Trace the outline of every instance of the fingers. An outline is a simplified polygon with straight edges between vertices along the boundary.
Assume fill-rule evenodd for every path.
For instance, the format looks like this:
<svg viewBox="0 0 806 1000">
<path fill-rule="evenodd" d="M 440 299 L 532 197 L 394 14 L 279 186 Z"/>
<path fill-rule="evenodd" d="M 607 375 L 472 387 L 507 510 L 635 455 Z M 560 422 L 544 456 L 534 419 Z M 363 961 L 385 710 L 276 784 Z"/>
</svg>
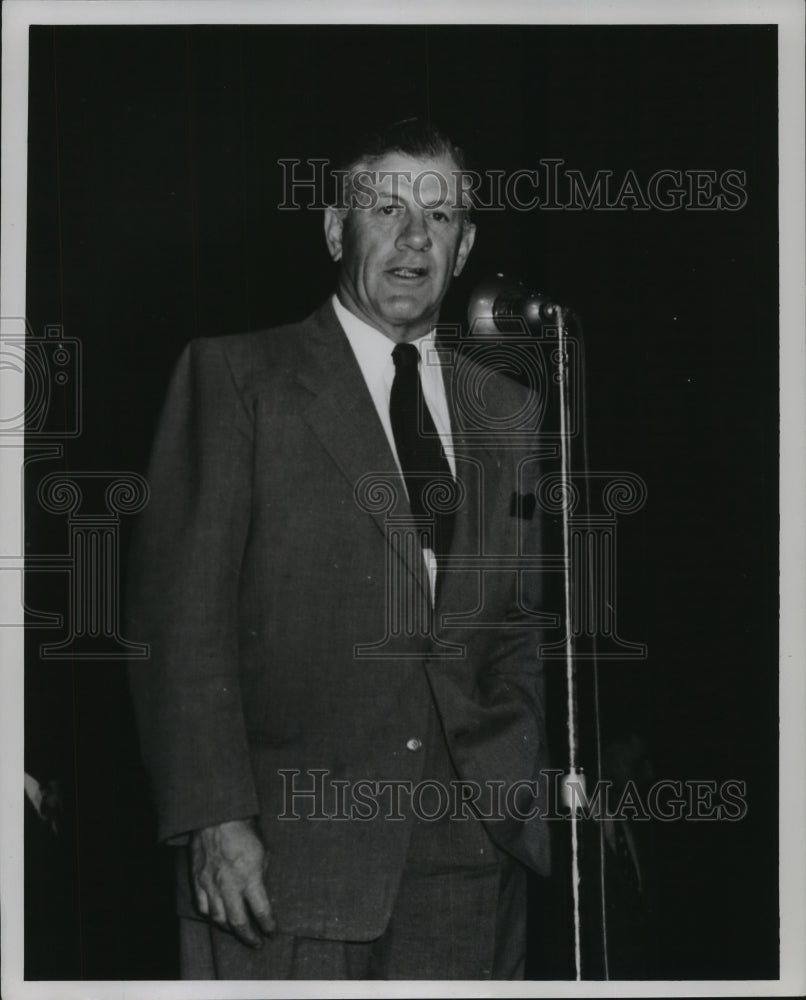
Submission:
<svg viewBox="0 0 806 1000">
<path fill-rule="evenodd" d="M 276 930 L 276 924 L 266 892 L 261 882 L 254 882 L 248 886 L 244 895 L 252 915 L 260 930 L 267 935 L 273 934 Z"/>
<path fill-rule="evenodd" d="M 254 948 L 260 948 L 263 942 L 252 926 L 246 911 L 243 898 L 240 894 L 234 893 L 225 900 L 226 912 L 226 922 L 233 933 L 244 943 Z"/>
<path fill-rule="evenodd" d="M 253 928 L 249 914 L 254 918 L 255 922 L 264 934 L 271 935 L 276 931 L 276 923 L 273 918 L 270 905 L 264 889 L 261 885 L 256 887 L 250 887 L 243 892 L 231 887 L 220 893 L 213 891 L 207 891 L 197 886 L 195 895 L 198 910 L 202 915 L 207 916 L 222 929 L 233 933 L 244 943 L 252 947 L 259 948 L 263 941 Z"/>
<path fill-rule="evenodd" d="M 202 915 L 207 916 L 210 914 L 209 900 L 206 892 L 197 885 L 194 884 L 197 908 Z"/>
<path fill-rule="evenodd" d="M 228 923 L 228 915 L 225 901 L 219 896 L 215 894 L 208 894 L 210 909 L 209 915 L 212 920 L 220 926 L 225 927 Z"/>
<path fill-rule="evenodd" d="M 260 842 L 251 832 L 232 824 L 222 835 L 222 828 L 213 828 L 194 835 L 191 841 L 191 871 L 194 893 L 198 910 L 226 931 L 232 932 L 243 944 L 259 949 L 263 940 L 257 929 L 268 936 L 276 931 L 276 925 L 263 881 L 268 859 Z"/>
</svg>

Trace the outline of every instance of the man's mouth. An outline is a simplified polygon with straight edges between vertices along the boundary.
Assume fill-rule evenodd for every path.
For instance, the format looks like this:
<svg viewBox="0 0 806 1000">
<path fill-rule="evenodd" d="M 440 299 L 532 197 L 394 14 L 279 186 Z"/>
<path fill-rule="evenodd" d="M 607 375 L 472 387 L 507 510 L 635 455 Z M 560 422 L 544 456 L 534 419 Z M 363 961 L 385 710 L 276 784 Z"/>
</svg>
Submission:
<svg viewBox="0 0 806 1000">
<path fill-rule="evenodd" d="M 396 267 L 388 269 L 388 273 L 397 278 L 408 280 L 414 280 L 422 278 L 427 274 L 427 268 L 423 267 Z"/>
</svg>

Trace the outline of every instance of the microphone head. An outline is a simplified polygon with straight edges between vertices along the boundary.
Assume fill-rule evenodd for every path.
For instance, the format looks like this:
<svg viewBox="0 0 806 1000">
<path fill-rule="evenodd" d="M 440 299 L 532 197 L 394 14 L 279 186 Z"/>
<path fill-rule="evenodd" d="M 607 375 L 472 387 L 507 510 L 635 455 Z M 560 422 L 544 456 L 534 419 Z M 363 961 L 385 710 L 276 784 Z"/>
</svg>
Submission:
<svg viewBox="0 0 806 1000">
<path fill-rule="evenodd" d="M 468 321 L 474 334 L 493 335 L 499 332 L 513 332 L 513 320 L 523 320 L 532 332 L 538 332 L 543 325 L 559 322 L 560 308 L 540 292 L 530 291 L 521 280 L 499 273 L 483 280 L 477 285 L 470 297 L 468 308 Z"/>
<path fill-rule="evenodd" d="M 509 298 L 525 291 L 522 283 L 517 279 L 509 277 L 500 272 L 482 280 L 471 293 L 468 305 L 468 324 L 474 334 L 497 334 L 499 330 L 495 322 L 496 314 L 496 304 L 500 298 L 505 297 Z"/>
</svg>

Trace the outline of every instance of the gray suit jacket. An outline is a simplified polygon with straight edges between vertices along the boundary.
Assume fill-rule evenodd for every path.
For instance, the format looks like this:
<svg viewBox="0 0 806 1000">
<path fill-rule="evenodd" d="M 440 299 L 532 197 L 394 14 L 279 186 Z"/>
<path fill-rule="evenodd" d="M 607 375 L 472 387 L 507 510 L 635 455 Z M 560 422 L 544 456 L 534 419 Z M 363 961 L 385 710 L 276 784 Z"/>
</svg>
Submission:
<svg viewBox="0 0 806 1000">
<path fill-rule="evenodd" d="M 418 747 L 435 706 L 454 768 L 467 781 L 513 783 L 534 780 L 545 763 L 543 685 L 537 653 L 538 633 L 528 614 L 540 581 L 533 572 L 524 588 L 503 558 L 539 548 L 538 523 L 513 516 L 512 496 L 532 488 L 537 469 L 526 447 L 480 446 L 466 430 L 480 414 L 492 427 L 524 405 L 523 390 L 500 376 L 486 377 L 473 365 L 445 367 L 462 499 L 456 518 L 451 558 L 469 557 L 445 574 L 430 627 L 398 617 L 396 609 L 430 611 L 422 553 L 406 539 L 406 493 L 361 373 L 329 302 L 302 323 L 271 331 L 195 341 L 185 350 L 174 374 L 155 442 L 149 474 L 151 500 L 139 522 L 130 558 L 126 635 L 151 643 L 151 659 L 131 667 L 131 685 L 145 761 L 155 796 L 161 839 L 229 819 L 257 816 L 272 859 L 267 881 L 281 931 L 348 940 L 374 939 L 386 926 L 408 847 L 412 822 L 404 801 L 405 819 L 334 819 L 327 800 L 312 817 L 313 798 L 288 799 L 289 788 L 313 788 L 313 771 L 329 790 L 331 782 L 421 781 L 427 748 Z M 487 821 L 488 832 L 499 845 L 539 872 L 548 869 L 547 838 L 543 821 L 512 818 Z M 468 403 L 478 389 L 484 399 L 468 418 Z"/>
</svg>

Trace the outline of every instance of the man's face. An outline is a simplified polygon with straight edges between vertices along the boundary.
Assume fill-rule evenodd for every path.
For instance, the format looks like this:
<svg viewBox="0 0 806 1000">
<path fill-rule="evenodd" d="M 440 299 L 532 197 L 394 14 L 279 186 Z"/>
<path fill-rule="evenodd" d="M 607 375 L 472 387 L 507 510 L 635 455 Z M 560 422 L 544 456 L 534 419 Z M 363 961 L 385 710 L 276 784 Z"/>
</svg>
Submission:
<svg viewBox="0 0 806 1000">
<path fill-rule="evenodd" d="M 467 222 L 467 211 L 460 207 L 458 169 L 451 158 L 418 159 L 393 151 L 356 169 L 354 188 L 348 188 L 348 209 L 326 209 L 325 230 L 329 250 L 334 260 L 342 262 L 337 286 L 340 301 L 360 318 L 396 342 L 411 341 L 427 333 L 438 317 L 440 306 L 453 276 L 460 274 L 475 238 L 475 226 Z"/>
</svg>

